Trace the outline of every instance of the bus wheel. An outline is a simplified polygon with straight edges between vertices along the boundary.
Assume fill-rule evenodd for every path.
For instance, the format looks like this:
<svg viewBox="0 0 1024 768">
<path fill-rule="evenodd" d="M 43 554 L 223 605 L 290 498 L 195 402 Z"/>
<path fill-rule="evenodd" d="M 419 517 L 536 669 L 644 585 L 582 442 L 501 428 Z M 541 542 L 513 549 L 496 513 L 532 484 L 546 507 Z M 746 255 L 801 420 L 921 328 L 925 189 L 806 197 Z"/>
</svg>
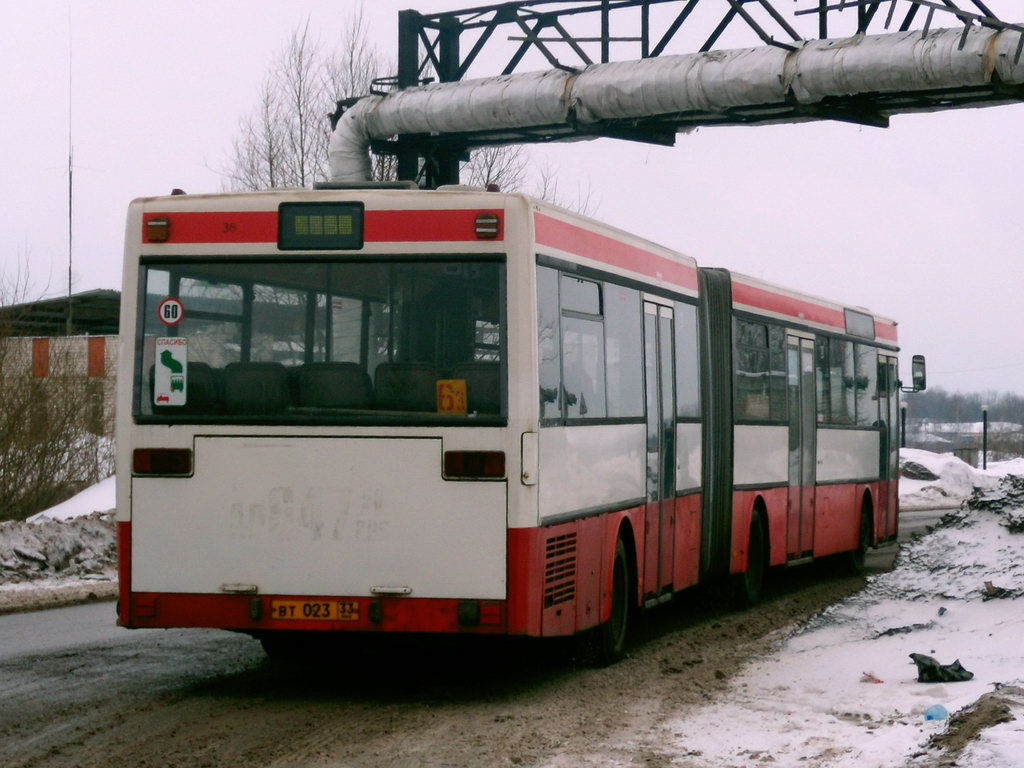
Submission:
<svg viewBox="0 0 1024 768">
<path fill-rule="evenodd" d="M 328 649 L 337 641 L 337 637 L 330 637 L 330 633 L 279 630 L 260 633 L 257 638 L 272 665 L 299 665 L 310 664 L 322 660 L 327 654 Z"/>
<path fill-rule="evenodd" d="M 612 604 L 609 619 L 597 628 L 597 644 L 595 661 L 597 666 L 606 666 L 616 662 L 624 657 L 629 626 L 631 583 L 629 564 L 624 541 L 620 538 L 617 542 L 613 564 L 612 585 Z"/>
<path fill-rule="evenodd" d="M 258 639 L 265 653 L 272 662 L 286 662 L 301 657 L 301 641 L 293 632 L 283 631 L 276 631 L 259 634 Z"/>
<path fill-rule="evenodd" d="M 862 507 L 859 526 L 858 543 L 856 549 L 845 554 L 846 570 L 856 576 L 864 573 L 866 566 L 866 555 L 870 545 L 871 533 L 870 506 L 865 502 Z"/>
<path fill-rule="evenodd" d="M 746 571 L 733 577 L 733 595 L 735 604 L 739 608 L 748 608 L 759 602 L 763 592 L 767 565 L 764 527 L 761 515 L 756 510 L 751 521 L 748 546 L 748 558 Z"/>
</svg>

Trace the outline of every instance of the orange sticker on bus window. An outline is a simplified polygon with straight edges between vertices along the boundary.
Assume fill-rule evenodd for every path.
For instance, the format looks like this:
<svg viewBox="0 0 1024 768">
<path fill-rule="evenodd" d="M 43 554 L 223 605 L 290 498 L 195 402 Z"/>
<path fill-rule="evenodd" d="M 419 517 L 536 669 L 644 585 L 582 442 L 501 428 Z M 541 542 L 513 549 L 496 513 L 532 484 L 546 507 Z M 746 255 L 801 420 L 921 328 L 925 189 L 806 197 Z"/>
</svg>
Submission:
<svg viewBox="0 0 1024 768">
<path fill-rule="evenodd" d="M 449 380 L 438 380 L 436 385 L 437 399 L 437 412 L 442 413 L 467 414 L 467 387 L 465 379 L 451 379 Z"/>
</svg>

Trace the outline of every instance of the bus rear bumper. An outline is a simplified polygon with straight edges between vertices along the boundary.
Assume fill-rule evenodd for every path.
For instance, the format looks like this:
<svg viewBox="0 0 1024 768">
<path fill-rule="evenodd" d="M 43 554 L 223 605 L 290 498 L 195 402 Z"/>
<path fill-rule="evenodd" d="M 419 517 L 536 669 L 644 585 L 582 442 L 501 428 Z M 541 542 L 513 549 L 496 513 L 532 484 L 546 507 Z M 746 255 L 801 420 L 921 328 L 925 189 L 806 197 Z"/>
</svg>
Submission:
<svg viewBox="0 0 1024 768">
<path fill-rule="evenodd" d="M 134 592 L 129 595 L 127 611 L 122 603 L 120 625 L 130 628 L 216 628 L 252 632 L 271 630 L 338 631 L 502 634 L 507 632 L 506 601 L 396 597 L 301 596 L 289 595 L 238 595 Z"/>
</svg>

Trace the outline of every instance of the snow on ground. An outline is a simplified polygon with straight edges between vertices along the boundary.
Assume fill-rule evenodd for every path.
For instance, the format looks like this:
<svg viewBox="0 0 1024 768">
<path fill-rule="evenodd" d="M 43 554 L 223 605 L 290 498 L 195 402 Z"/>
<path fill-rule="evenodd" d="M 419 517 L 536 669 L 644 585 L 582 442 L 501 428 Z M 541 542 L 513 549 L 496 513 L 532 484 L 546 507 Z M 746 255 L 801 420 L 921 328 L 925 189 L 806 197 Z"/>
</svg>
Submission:
<svg viewBox="0 0 1024 768">
<path fill-rule="evenodd" d="M 900 460 L 902 474 L 899 487 L 901 509 L 927 509 L 957 507 L 973 492 L 976 474 L 972 467 L 950 453 L 933 453 L 929 451 L 914 449 L 901 449 Z"/>
<path fill-rule="evenodd" d="M 950 453 L 935 453 L 923 450 L 903 448 L 900 452 L 900 463 L 902 475 L 899 482 L 900 508 L 904 510 L 925 510 L 957 507 L 970 496 L 976 486 L 988 487 L 997 483 L 1000 476 L 1011 473 L 1024 474 L 1024 458 L 1005 462 L 990 462 L 990 470 L 980 472 Z"/>
<path fill-rule="evenodd" d="M 770 764 L 774 767 L 807 766 L 854 768 L 955 765 L 968 768 L 997 768 L 1024 765 L 1024 601 L 1018 600 L 1024 592 L 1024 478 L 998 474 L 1022 468 L 1019 461 L 993 467 L 984 473 L 957 466 L 951 456 L 917 456 L 942 472 L 945 488 L 961 488 L 965 478 L 980 487 L 960 510 L 945 516 L 935 531 L 903 546 L 893 571 L 872 577 L 862 593 L 823 612 L 785 637 L 774 655 L 753 661 L 731 685 L 730 692 L 718 702 L 669 723 L 673 763 L 700 768 Z M 944 665 L 958 660 L 974 675 L 971 681 L 920 683 L 910 653 L 926 654 Z M 937 704 L 951 716 L 927 719 Z"/>
<path fill-rule="evenodd" d="M 935 479 L 901 479 L 901 505 L 905 508 L 964 507 L 946 516 L 934 531 L 903 546 L 893 571 L 871 577 L 864 592 L 819 614 L 780 638 L 777 652 L 754 661 L 733 681 L 729 693 L 716 702 L 668 721 L 662 750 L 671 764 L 696 768 L 743 766 L 858 768 L 956 765 L 962 768 L 997 768 L 1024 765 L 1024 599 L 1024 489 L 1024 460 L 992 464 L 987 472 L 975 470 L 951 455 L 908 450 L 901 453 L 905 471 Z M 0 612 L 6 611 L 4 600 L 32 590 L 92 597 L 112 596 L 116 589 L 112 479 L 24 523 L 0 523 Z M 947 665 L 958 659 L 974 676 L 967 682 L 920 683 L 910 653 L 926 654 Z M 951 716 L 930 721 L 925 715 L 938 704 Z"/>
</svg>

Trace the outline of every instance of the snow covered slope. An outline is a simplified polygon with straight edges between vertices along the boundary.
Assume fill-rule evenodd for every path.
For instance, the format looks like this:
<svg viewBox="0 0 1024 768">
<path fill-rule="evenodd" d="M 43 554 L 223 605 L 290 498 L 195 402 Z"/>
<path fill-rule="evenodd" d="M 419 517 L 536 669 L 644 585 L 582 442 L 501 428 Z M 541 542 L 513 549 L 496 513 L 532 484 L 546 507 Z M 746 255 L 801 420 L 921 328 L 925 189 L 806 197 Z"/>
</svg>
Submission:
<svg viewBox="0 0 1024 768">
<path fill-rule="evenodd" d="M 1024 602 L 1018 600 L 1024 592 L 1024 477 L 997 477 L 997 469 L 970 475 L 983 487 L 972 492 L 963 508 L 946 516 L 932 533 L 903 545 L 893 571 L 870 578 L 865 591 L 813 618 L 782 641 L 776 654 L 752 662 L 722 701 L 679 718 L 670 725 L 672 749 L 665 750 L 694 768 L 770 763 L 773 767 L 824 766 L 843 768 L 953 765 L 980 768 L 1007 768 L 1024 764 Z M 921 653 L 948 665 L 958 659 L 974 676 L 967 682 L 920 683 L 910 653 Z M 959 488 L 965 471 L 944 457 L 918 457 L 941 471 L 945 488 Z"/>
</svg>

